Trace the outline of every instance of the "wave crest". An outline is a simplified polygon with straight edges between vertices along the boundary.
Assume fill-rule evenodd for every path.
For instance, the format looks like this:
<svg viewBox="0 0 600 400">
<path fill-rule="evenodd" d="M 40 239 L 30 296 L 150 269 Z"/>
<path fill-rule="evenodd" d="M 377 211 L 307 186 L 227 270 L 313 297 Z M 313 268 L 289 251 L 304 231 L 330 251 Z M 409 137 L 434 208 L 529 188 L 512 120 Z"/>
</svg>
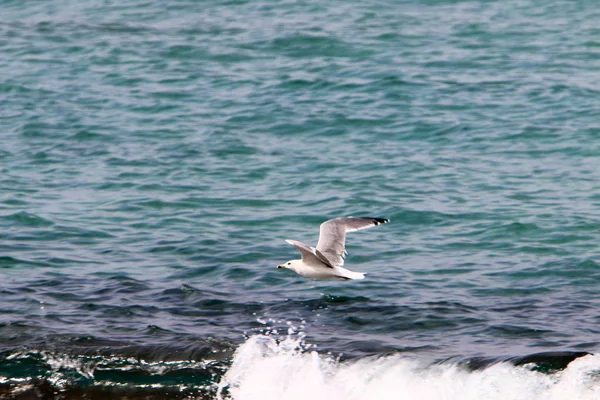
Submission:
<svg viewBox="0 0 600 400">
<path fill-rule="evenodd" d="M 306 346 L 301 337 L 288 337 L 280 341 L 269 335 L 254 335 L 242 344 L 235 353 L 231 367 L 222 378 L 217 393 L 217 399 L 250 400 L 309 399 L 313 400 L 404 399 L 436 400 L 444 399 L 479 400 L 483 398 L 490 400 L 518 399 L 529 400 L 560 400 L 569 399 L 590 400 L 600 398 L 600 355 L 592 354 L 575 359 L 564 369 L 550 374 L 536 371 L 533 363 L 516 366 L 507 362 L 501 362 L 474 371 L 457 362 L 432 363 L 422 360 L 397 355 L 378 358 L 367 358 L 341 362 L 332 356 L 320 354 Z"/>
</svg>

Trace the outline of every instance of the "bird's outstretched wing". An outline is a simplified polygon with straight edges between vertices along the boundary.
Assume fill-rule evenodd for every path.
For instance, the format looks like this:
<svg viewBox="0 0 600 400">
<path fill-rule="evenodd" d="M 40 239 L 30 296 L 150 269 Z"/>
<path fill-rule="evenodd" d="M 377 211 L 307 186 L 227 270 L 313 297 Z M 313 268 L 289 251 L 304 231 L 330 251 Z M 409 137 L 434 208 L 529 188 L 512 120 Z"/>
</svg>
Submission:
<svg viewBox="0 0 600 400">
<path fill-rule="evenodd" d="M 294 240 L 286 240 L 286 242 L 293 245 L 298 249 L 302 256 L 302 260 L 307 264 L 324 264 L 328 267 L 333 268 L 333 266 L 327 257 L 318 250 L 304 243 Z"/>
<path fill-rule="evenodd" d="M 389 219 L 363 217 L 342 217 L 329 220 L 320 225 L 320 235 L 316 250 L 326 257 L 330 264 L 334 266 L 342 266 L 344 263 L 344 258 L 346 254 L 345 247 L 345 242 L 346 232 L 354 231 L 369 228 L 381 224 L 389 222 Z"/>
</svg>

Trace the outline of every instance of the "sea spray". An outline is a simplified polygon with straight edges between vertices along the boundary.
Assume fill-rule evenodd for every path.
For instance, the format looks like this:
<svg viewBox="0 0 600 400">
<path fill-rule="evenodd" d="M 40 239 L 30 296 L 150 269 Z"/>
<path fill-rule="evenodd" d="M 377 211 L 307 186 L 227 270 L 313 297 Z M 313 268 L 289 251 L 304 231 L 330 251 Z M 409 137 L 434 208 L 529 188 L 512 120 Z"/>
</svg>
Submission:
<svg viewBox="0 0 600 400">
<path fill-rule="evenodd" d="M 248 400 L 293 399 L 330 400 L 408 399 L 431 400 L 484 400 L 562 400 L 566 399 L 595 400 L 600 399 L 600 355 L 588 355 L 574 360 L 564 370 L 549 374 L 536 371 L 534 364 L 515 366 L 507 362 L 502 362 L 472 371 L 455 362 L 432 363 L 419 359 L 396 355 L 376 358 L 370 357 L 342 362 L 329 355 L 323 355 L 312 349 L 307 349 L 302 337 L 289 335 L 280 339 L 269 333 L 249 337 L 236 351 L 231 367 L 219 382 L 217 394 L 217 399 Z"/>
</svg>

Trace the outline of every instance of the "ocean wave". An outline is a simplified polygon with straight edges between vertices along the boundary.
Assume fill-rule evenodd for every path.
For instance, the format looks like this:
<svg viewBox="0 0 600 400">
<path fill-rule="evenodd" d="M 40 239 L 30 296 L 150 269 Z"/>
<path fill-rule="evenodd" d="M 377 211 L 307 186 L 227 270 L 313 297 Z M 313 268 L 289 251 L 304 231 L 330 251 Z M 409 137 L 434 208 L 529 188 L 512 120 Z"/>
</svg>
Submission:
<svg viewBox="0 0 600 400">
<path fill-rule="evenodd" d="M 468 368 L 466 363 L 453 361 L 433 362 L 408 356 L 394 355 L 376 358 L 370 357 L 341 362 L 331 355 L 319 353 L 304 344 L 302 337 L 289 337 L 280 341 L 270 335 L 257 335 L 251 337 L 236 350 L 231 367 L 221 379 L 216 397 L 221 400 L 316 399 L 336 400 L 363 399 L 430 399 L 493 400 L 497 399 L 558 400 L 570 399 L 589 400 L 600 398 L 600 354 L 589 354 L 574 358 L 562 369 L 545 372 L 538 367 L 544 363 L 536 362 L 515 363 L 509 361 L 493 362 L 476 369 Z"/>
<path fill-rule="evenodd" d="M 304 327 L 287 322 L 283 331 L 269 325 L 284 322 L 258 319 L 266 327 L 262 333 L 249 336 L 233 351 L 232 345 L 213 340 L 200 345 L 172 346 L 158 344 L 150 347 L 126 346 L 105 342 L 69 350 L 34 350 L 25 348 L 0 353 L 0 397 L 26 394 L 33 398 L 56 398 L 57 393 L 65 399 L 83 398 L 171 398 L 235 400 L 303 399 L 320 400 L 419 399 L 476 400 L 516 399 L 531 400 L 598 399 L 600 395 L 600 355 L 581 352 L 551 352 L 506 358 L 480 357 L 432 359 L 425 353 L 375 353 L 369 356 L 346 358 L 344 354 L 330 353 L 307 341 Z"/>
</svg>

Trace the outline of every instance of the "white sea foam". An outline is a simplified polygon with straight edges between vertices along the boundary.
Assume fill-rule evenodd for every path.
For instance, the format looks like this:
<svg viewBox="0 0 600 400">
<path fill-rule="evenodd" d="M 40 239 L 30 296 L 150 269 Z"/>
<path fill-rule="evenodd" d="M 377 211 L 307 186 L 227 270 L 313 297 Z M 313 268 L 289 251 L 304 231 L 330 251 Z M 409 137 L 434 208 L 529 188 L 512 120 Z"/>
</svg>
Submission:
<svg viewBox="0 0 600 400">
<path fill-rule="evenodd" d="M 596 400 L 600 399 L 600 355 L 590 355 L 576 359 L 560 372 L 549 374 L 533 371 L 530 366 L 514 366 L 508 363 L 499 363 L 477 371 L 468 371 L 455 363 L 432 364 L 410 358 L 395 356 L 380 358 L 371 358 L 341 363 L 332 358 L 304 348 L 302 340 L 289 337 L 281 342 L 270 336 L 259 335 L 251 337 L 239 347 L 234 356 L 232 366 L 220 381 L 218 399 L 249 400 L 295 400 L 326 400 L 393 399 L 442 400 Z"/>
</svg>

